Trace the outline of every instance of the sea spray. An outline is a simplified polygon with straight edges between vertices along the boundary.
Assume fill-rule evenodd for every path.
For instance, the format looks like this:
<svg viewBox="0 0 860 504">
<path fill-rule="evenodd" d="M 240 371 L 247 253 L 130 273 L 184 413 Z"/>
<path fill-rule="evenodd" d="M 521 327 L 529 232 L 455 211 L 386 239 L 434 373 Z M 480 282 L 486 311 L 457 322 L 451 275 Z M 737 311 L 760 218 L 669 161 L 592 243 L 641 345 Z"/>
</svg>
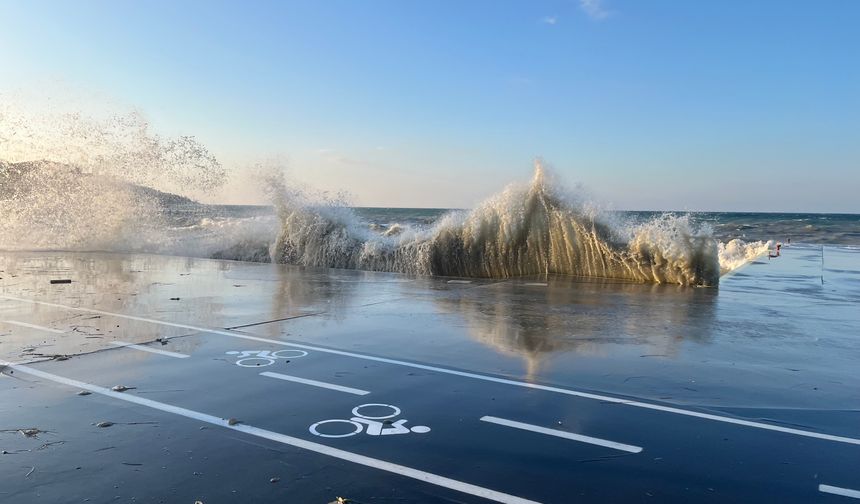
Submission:
<svg viewBox="0 0 860 504">
<path fill-rule="evenodd" d="M 504 278 L 526 275 L 553 274 L 622 279 L 639 282 L 674 283 L 688 285 L 717 285 L 720 273 L 717 243 L 706 230 L 694 229 L 688 218 L 667 215 L 642 224 L 619 226 L 600 213 L 591 211 L 558 184 L 551 181 L 538 161 L 533 179 L 527 184 L 514 184 L 469 212 L 450 212 L 431 227 L 402 229 L 395 233 L 374 233 L 349 209 L 338 205 L 312 206 L 294 195 L 287 195 L 276 202 L 281 228 L 271 251 L 273 261 L 310 266 L 388 271 L 422 275 Z"/>
<path fill-rule="evenodd" d="M 135 110 L 125 111 L 103 110 L 99 113 L 88 114 L 72 109 L 65 108 L 45 97 L 33 104 L 23 107 L 24 99 L 0 92 L 0 161 L 8 163 L 48 161 L 72 167 L 83 174 L 114 179 L 167 192 L 191 196 L 199 196 L 221 186 L 227 177 L 227 171 L 209 150 L 192 136 L 165 137 L 155 132 L 144 116 Z M 93 110 L 101 108 L 93 105 Z"/>
<path fill-rule="evenodd" d="M 98 250 L 171 252 L 177 250 L 166 214 L 178 205 L 195 203 L 191 200 L 173 193 L 200 194 L 218 187 L 226 176 L 226 171 L 210 152 L 192 137 L 165 138 L 154 133 L 143 117 L 135 111 L 123 114 L 109 113 L 97 117 L 75 112 L 24 109 L 0 93 L 0 248 L 4 250 Z"/>
<path fill-rule="evenodd" d="M 719 243 L 718 248 L 721 271 L 723 274 L 736 269 L 759 257 L 768 253 L 776 244 L 772 241 L 758 241 L 748 242 L 738 239 L 733 239 L 725 243 Z"/>
<path fill-rule="evenodd" d="M 469 211 L 450 211 L 437 218 L 383 224 L 363 221 L 342 197 L 326 198 L 282 178 L 257 176 L 268 192 L 274 207 L 223 207 L 199 204 L 186 197 L 201 194 L 224 183 L 226 171 L 208 150 L 191 137 L 166 138 L 152 132 L 148 123 L 136 112 L 121 114 L 108 113 L 98 118 L 76 112 L 24 113 L 7 100 L 0 100 L 0 250 L 102 250 L 120 252 L 145 252 L 253 261 L 272 261 L 299 265 L 399 272 L 408 274 L 499 278 L 556 274 L 690 285 L 716 285 L 720 275 L 750 260 L 767 248 L 761 242 L 716 244 L 709 227 L 696 225 L 691 215 L 663 215 L 630 222 L 615 214 L 596 210 L 580 192 L 568 191 L 537 162 L 531 182 L 513 184 Z"/>
<path fill-rule="evenodd" d="M 269 262 L 269 248 L 277 226 L 269 207 L 225 207 L 201 204 L 181 196 L 130 183 L 118 177 L 87 173 L 74 166 L 45 161 L 18 163 L 0 162 L 0 250 L 43 250 L 140 252 Z"/>
<path fill-rule="evenodd" d="M 135 250 L 145 248 L 149 240 L 158 240 L 158 230 L 163 228 L 157 199 L 152 192 L 136 191 L 130 186 L 110 177 L 100 177 L 86 174 L 76 167 L 44 161 L 0 165 L 0 248 L 10 250 L 56 249 L 61 250 L 106 250 L 120 248 Z"/>
</svg>

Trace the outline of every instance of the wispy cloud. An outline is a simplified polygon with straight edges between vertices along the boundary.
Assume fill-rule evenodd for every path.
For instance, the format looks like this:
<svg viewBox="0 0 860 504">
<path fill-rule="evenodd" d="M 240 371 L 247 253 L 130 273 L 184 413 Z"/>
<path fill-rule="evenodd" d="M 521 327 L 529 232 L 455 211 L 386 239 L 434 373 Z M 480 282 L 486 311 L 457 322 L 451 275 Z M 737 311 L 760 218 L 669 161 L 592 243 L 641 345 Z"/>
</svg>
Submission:
<svg viewBox="0 0 860 504">
<path fill-rule="evenodd" d="M 554 25 L 558 23 L 558 18 L 555 16 L 547 16 L 541 19 L 542 23 L 550 25 Z"/>
<path fill-rule="evenodd" d="M 591 18 L 595 20 L 602 20 L 610 16 L 611 12 L 603 7 L 603 0 L 579 0 L 580 8 Z"/>
</svg>

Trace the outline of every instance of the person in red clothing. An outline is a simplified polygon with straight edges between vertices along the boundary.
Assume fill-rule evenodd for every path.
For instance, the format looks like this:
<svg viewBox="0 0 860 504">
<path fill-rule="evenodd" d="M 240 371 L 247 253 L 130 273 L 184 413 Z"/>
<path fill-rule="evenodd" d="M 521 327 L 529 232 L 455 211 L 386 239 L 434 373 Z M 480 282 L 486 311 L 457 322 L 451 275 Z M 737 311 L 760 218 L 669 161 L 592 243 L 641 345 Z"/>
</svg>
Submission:
<svg viewBox="0 0 860 504">
<path fill-rule="evenodd" d="M 769 252 L 767 257 L 772 258 L 779 257 L 780 255 L 781 243 L 778 242 L 776 245 L 775 253 L 773 252 Z"/>
</svg>

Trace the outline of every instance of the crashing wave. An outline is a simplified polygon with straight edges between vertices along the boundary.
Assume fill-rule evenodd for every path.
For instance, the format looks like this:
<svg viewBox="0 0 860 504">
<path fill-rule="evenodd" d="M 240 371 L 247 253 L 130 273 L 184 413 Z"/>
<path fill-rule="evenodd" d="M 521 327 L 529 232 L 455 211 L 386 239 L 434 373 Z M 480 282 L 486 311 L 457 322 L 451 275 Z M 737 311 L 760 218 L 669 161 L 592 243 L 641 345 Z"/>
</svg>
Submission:
<svg viewBox="0 0 860 504">
<path fill-rule="evenodd" d="M 281 197 L 276 203 L 281 226 L 278 237 L 270 249 L 273 261 L 308 266 L 388 271 L 420 275 L 504 278 L 527 275 L 556 274 L 621 279 L 630 281 L 712 286 L 719 282 L 720 270 L 717 244 L 708 231 L 694 229 L 688 218 L 667 215 L 639 225 L 619 225 L 586 207 L 551 183 L 541 165 L 536 163 L 534 179 L 528 185 L 513 185 L 469 212 L 451 212 L 429 228 L 405 228 L 389 235 L 376 233 L 361 223 L 350 209 L 339 206 L 312 207 L 293 195 Z"/>
<path fill-rule="evenodd" d="M 150 189 L 132 185 L 110 177 L 98 177 L 84 173 L 78 168 L 53 162 L 41 161 L 25 163 L 0 163 L 0 249 L 11 250 L 56 249 L 110 249 L 118 247 L 138 249 L 154 238 L 150 233 L 163 225 L 159 219 L 160 197 L 169 195 Z"/>
<path fill-rule="evenodd" d="M 228 173 L 209 151 L 192 137 L 165 138 L 153 132 L 145 119 L 135 112 L 97 117 L 76 112 L 24 107 L 0 93 L 0 250 L 103 250 L 127 252 L 183 252 L 176 244 L 183 239 L 171 233 L 170 213 L 177 207 L 199 205 L 187 197 L 174 194 L 199 195 L 218 188 L 224 181 Z"/>
<path fill-rule="evenodd" d="M 259 212 L 222 211 L 217 205 L 201 205 L 172 192 L 195 197 L 223 184 L 228 174 L 215 157 L 192 137 L 164 138 L 152 132 L 147 122 L 136 112 L 95 118 L 77 113 L 50 113 L 37 117 L 0 99 L 0 250 L 104 250 L 120 252 L 147 252 L 287 263 L 309 266 L 389 271 L 409 274 L 495 278 L 556 274 L 690 285 L 717 285 L 719 276 L 759 254 L 762 244 L 716 243 L 709 229 L 696 226 L 690 216 L 664 215 L 644 222 L 629 223 L 592 209 L 552 180 L 538 163 L 531 183 L 512 185 L 472 211 L 451 211 L 432 223 L 425 216 L 410 223 L 369 223 L 342 203 L 322 204 L 283 184 L 269 184 L 277 215 L 265 208 Z"/>
<path fill-rule="evenodd" d="M 726 243 L 719 243 L 719 257 L 722 273 L 726 273 L 736 269 L 761 256 L 768 253 L 775 245 L 773 241 L 762 241 L 748 242 L 738 239 L 733 239 Z"/>
</svg>

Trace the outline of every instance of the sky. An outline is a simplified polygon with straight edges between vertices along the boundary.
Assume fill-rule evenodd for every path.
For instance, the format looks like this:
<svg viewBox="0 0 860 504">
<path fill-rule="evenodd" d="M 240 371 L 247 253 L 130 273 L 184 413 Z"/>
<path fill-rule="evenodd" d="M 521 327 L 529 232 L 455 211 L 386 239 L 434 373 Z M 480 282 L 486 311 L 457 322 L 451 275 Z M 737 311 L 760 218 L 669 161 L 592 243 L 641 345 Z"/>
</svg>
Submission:
<svg viewBox="0 0 860 504">
<path fill-rule="evenodd" d="M 261 163 L 281 163 L 293 179 L 324 191 L 347 191 L 356 205 L 371 206 L 469 208 L 513 181 L 529 179 L 534 158 L 542 157 L 566 184 L 583 184 L 593 196 L 611 208 L 649 210 L 860 212 L 860 2 L 845 0 L 806 2 L 728 0 L 716 2 L 649 0 L 290 1 L 86 1 L 0 0 L 0 93 L 44 87 L 55 101 L 82 91 L 142 112 L 161 135 L 194 135 L 234 172 L 234 181 L 217 198 L 233 203 L 259 201 L 251 166 Z"/>
</svg>

